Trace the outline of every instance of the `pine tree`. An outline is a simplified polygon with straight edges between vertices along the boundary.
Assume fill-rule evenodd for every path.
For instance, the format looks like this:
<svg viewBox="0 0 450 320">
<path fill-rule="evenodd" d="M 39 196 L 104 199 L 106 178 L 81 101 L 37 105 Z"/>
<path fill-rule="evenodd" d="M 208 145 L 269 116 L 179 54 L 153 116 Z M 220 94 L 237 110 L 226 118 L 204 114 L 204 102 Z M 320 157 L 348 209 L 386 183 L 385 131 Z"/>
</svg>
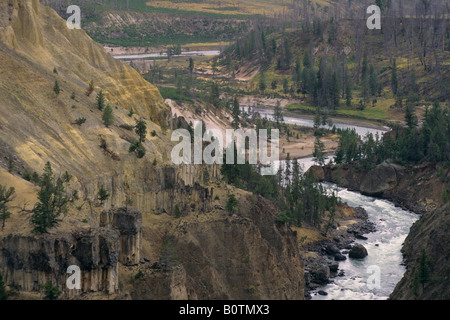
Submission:
<svg viewBox="0 0 450 320">
<path fill-rule="evenodd" d="M 346 106 L 349 107 L 351 106 L 352 102 L 352 91 L 350 83 L 347 83 L 345 94 L 346 100 Z"/>
<path fill-rule="evenodd" d="M 98 200 L 99 200 L 101 205 L 103 205 L 106 200 L 111 196 L 102 184 L 98 193 Z"/>
<path fill-rule="evenodd" d="M 391 81 L 391 88 L 394 95 L 397 95 L 398 89 L 398 83 L 397 72 L 397 68 L 396 59 L 394 59 L 393 62 L 392 66 Z"/>
<path fill-rule="evenodd" d="M 416 127 L 418 123 L 418 120 L 415 114 L 413 109 L 414 107 L 412 103 L 413 102 L 407 101 L 405 111 L 405 120 L 408 127 L 408 128 L 412 129 Z"/>
<path fill-rule="evenodd" d="M 285 178 L 285 186 L 289 186 L 290 185 L 291 177 L 291 166 L 290 153 L 287 153 L 285 164 L 284 176 Z"/>
<path fill-rule="evenodd" d="M 338 78 L 336 72 L 333 72 L 331 80 L 330 90 L 330 94 L 331 104 L 333 108 L 333 109 L 337 109 L 339 107 L 340 97 L 340 91 Z"/>
<path fill-rule="evenodd" d="M 276 82 L 278 81 L 274 80 L 271 82 L 271 88 L 272 90 L 276 90 L 277 88 L 278 83 Z"/>
<path fill-rule="evenodd" d="M 219 107 L 220 103 L 220 93 L 219 86 L 217 83 L 213 82 L 211 85 L 210 93 L 209 97 L 209 101 L 213 106 L 218 107 Z"/>
<path fill-rule="evenodd" d="M 145 121 L 142 119 L 138 120 L 136 120 L 135 132 L 139 137 L 139 142 L 142 143 L 145 141 L 147 133 L 147 127 Z"/>
<path fill-rule="evenodd" d="M 309 50 L 306 50 L 305 55 L 303 57 L 303 65 L 305 69 L 308 69 L 312 67 L 312 63 L 310 55 L 308 51 Z"/>
<path fill-rule="evenodd" d="M 374 65 L 370 65 L 369 77 L 369 81 L 370 93 L 372 96 L 376 96 L 378 91 L 379 86 L 378 83 L 377 79 L 377 75 L 373 66 Z"/>
<path fill-rule="evenodd" d="M 58 217 L 63 213 L 67 212 L 67 204 L 69 201 L 69 197 L 65 195 L 64 181 L 60 178 L 55 179 L 53 171 L 49 162 L 47 162 L 44 168 L 44 172 L 40 178 L 40 185 L 41 189 L 38 193 L 38 202 L 35 206 L 31 220 L 35 231 L 41 233 L 46 233 L 48 228 L 52 227 L 58 220 Z"/>
<path fill-rule="evenodd" d="M 137 157 L 139 158 L 143 158 L 145 156 L 146 152 L 145 148 L 140 141 L 136 141 L 136 142 L 131 144 L 129 148 L 129 152 L 135 152 Z M 152 165 L 156 165 L 155 161 L 157 160 L 155 158 L 154 164 Z"/>
<path fill-rule="evenodd" d="M 422 282 L 422 287 L 424 287 L 424 285 L 430 281 L 430 274 L 429 259 L 427 256 L 425 249 L 423 249 L 422 252 L 419 262 L 419 280 L 421 284 Z"/>
<path fill-rule="evenodd" d="M 294 82 L 299 82 L 301 80 L 302 74 L 300 59 L 298 56 L 296 62 L 295 67 L 293 73 L 293 77 L 292 77 Z"/>
<path fill-rule="evenodd" d="M 4 229 L 5 225 L 5 221 L 11 216 L 11 212 L 8 210 L 6 206 L 1 206 L 0 204 L 0 218 L 2 221 L 2 230 Z"/>
<path fill-rule="evenodd" d="M 289 79 L 285 78 L 283 80 L 283 93 L 286 94 L 287 94 L 289 89 L 288 80 Z"/>
<path fill-rule="evenodd" d="M 362 97 L 363 95 L 364 101 L 368 101 L 369 91 L 369 76 L 368 71 L 369 73 L 367 57 L 367 53 L 365 51 L 362 64 L 361 75 Z"/>
<path fill-rule="evenodd" d="M 316 130 L 320 127 L 321 123 L 321 112 L 319 107 L 317 107 L 314 118 L 313 125 L 314 129 L 316 129 Z"/>
<path fill-rule="evenodd" d="M 317 136 L 315 140 L 314 146 L 313 157 L 313 161 L 321 166 L 322 166 L 326 163 L 325 162 L 324 145 L 319 136 Z"/>
<path fill-rule="evenodd" d="M 229 194 L 228 199 L 226 205 L 226 209 L 230 214 L 233 213 L 234 209 L 238 204 L 238 202 L 234 194 Z"/>
<path fill-rule="evenodd" d="M 190 57 L 189 60 L 189 71 L 191 75 L 192 75 L 194 68 L 194 61 L 192 57 Z"/>
<path fill-rule="evenodd" d="M 207 168 L 204 168 L 203 173 L 203 182 L 206 184 L 208 184 L 210 180 L 210 174 Z"/>
<path fill-rule="evenodd" d="M 59 84 L 57 80 L 56 79 L 54 85 L 53 90 L 57 96 L 60 94 L 61 90 Z"/>
<path fill-rule="evenodd" d="M 233 128 L 238 129 L 240 124 L 240 118 L 239 120 L 240 111 L 240 107 L 239 102 L 237 98 L 237 96 L 235 96 L 233 100 L 232 109 L 232 113 L 233 119 L 232 124 Z"/>
<path fill-rule="evenodd" d="M 291 65 L 292 60 L 292 56 L 291 45 L 287 37 L 285 37 L 284 40 L 284 66 L 283 64 L 284 69 L 289 69 Z"/>
<path fill-rule="evenodd" d="M 5 225 L 5 221 L 11 216 L 11 212 L 8 209 L 7 203 L 12 201 L 14 199 L 15 189 L 14 187 L 7 188 L 6 186 L 0 185 L 0 218 L 2 221 L 2 229 L 3 229 Z"/>
<path fill-rule="evenodd" d="M 301 176 L 302 174 L 300 166 L 297 159 L 293 159 L 292 172 L 293 170 L 292 177 L 292 189 L 291 187 L 292 200 L 295 206 L 297 206 L 298 201 L 301 195 Z"/>
<path fill-rule="evenodd" d="M 44 288 L 44 300 L 57 300 L 59 296 L 61 293 L 62 292 L 58 290 L 57 286 L 53 286 L 51 282 L 52 281 L 49 281 L 43 285 L 42 286 L 43 290 Z"/>
<path fill-rule="evenodd" d="M 105 105 L 105 98 L 103 93 L 102 90 L 100 90 L 97 95 L 96 98 L 96 106 L 101 112 L 104 109 Z"/>
<path fill-rule="evenodd" d="M 277 101 L 277 103 L 274 109 L 274 118 L 279 128 L 281 125 L 281 124 L 284 120 L 282 109 L 280 105 L 280 101 Z"/>
<path fill-rule="evenodd" d="M 266 85 L 265 76 L 264 72 L 261 72 L 258 87 L 259 85 L 259 90 L 260 90 L 263 95 L 266 89 Z"/>
<path fill-rule="evenodd" d="M 104 110 L 103 112 L 102 119 L 105 126 L 108 127 L 114 123 L 114 119 L 113 110 L 109 104 L 108 104 Z"/>
</svg>

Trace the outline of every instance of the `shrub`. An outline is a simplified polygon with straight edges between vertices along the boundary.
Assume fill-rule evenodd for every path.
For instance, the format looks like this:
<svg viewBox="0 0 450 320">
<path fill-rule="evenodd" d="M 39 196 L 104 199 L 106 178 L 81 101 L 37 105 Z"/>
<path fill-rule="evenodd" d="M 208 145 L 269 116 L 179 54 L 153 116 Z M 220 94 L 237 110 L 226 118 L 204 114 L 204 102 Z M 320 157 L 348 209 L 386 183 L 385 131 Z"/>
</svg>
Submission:
<svg viewBox="0 0 450 320">
<path fill-rule="evenodd" d="M 136 280 L 143 277 L 144 275 L 141 269 L 139 269 L 137 273 L 134 277 L 135 281 Z"/>
<path fill-rule="evenodd" d="M 54 85 L 53 90 L 57 96 L 60 94 L 61 90 L 59 86 L 59 84 L 57 80 L 56 79 Z"/>
<path fill-rule="evenodd" d="M 49 280 L 46 284 L 42 285 L 42 287 L 44 290 L 44 295 L 45 293 L 44 300 L 57 300 L 59 296 L 61 293 L 55 285 L 54 287 L 50 281 Z"/>
<path fill-rule="evenodd" d="M 103 122 L 106 127 L 108 127 L 114 123 L 114 119 L 113 110 L 109 104 L 108 104 L 104 110 L 103 112 L 102 119 Z"/>
<path fill-rule="evenodd" d="M 228 199 L 226 205 L 226 210 L 231 214 L 234 210 L 238 203 L 236 198 L 234 194 L 230 194 L 228 197 Z"/>
<path fill-rule="evenodd" d="M 126 124 L 122 124 L 120 125 L 119 126 L 119 127 L 129 131 L 131 131 L 135 128 L 134 127 L 133 125 Z"/>
<path fill-rule="evenodd" d="M 145 156 L 146 152 L 145 148 L 140 141 L 136 141 L 130 145 L 129 152 L 135 152 L 137 157 L 139 158 L 143 158 Z"/>
<path fill-rule="evenodd" d="M 86 122 L 86 118 L 82 117 L 79 118 L 78 117 L 75 121 L 75 124 L 80 126 Z"/>
</svg>

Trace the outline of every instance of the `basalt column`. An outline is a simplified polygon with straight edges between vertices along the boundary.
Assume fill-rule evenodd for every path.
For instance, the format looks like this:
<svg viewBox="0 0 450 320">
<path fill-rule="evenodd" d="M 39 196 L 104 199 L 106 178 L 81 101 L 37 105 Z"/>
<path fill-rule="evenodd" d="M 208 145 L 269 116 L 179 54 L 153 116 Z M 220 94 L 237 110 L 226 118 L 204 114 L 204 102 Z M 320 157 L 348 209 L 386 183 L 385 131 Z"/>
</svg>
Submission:
<svg viewBox="0 0 450 320">
<path fill-rule="evenodd" d="M 118 231 L 120 236 L 119 257 L 120 262 L 125 265 L 135 265 L 139 263 L 140 259 L 140 254 L 142 247 L 142 216 L 140 212 L 133 208 L 121 207 L 102 212 L 100 219 L 100 226 L 110 227 Z"/>
</svg>

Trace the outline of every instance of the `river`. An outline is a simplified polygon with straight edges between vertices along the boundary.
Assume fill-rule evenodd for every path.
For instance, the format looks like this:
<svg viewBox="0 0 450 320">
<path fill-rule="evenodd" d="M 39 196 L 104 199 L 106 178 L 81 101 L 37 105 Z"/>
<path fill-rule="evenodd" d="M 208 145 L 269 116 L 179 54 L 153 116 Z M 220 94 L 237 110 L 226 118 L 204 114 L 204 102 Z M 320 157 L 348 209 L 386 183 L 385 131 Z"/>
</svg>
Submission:
<svg viewBox="0 0 450 320">
<path fill-rule="evenodd" d="M 363 138 L 367 133 L 371 133 L 375 136 L 377 132 L 381 136 L 390 129 L 386 126 L 376 125 L 368 122 L 364 122 L 355 120 L 344 119 L 338 118 L 332 118 L 333 123 L 337 129 L 354 129 Z M 291 112 L 283 111 L 284 122 L 290 124 L 295 124 L 300 126 L 309 127 L 314 127 L 314 116 L 308 115 L 298 114 Z M 266 117 L 270 120 L 273 120 L 274 111 L 273 108 L 259 107 L 253 107 L 252 110 L 258 112 L 262 117 Z M 248 106 L 243 106 L 244 111 L 248 111 Z"/>
<path fill-rule="evenodd" d="M 369 220 L 375 224 L 376 231 L 365 235 L 369 239 L 354 241 L 363 245 L 368 250 L 368 256 L 363 259 L 350 259 L 347 254 L 347 260 L 339 262 L 339 269 L 344 271 L 344 276 L 334 278 L 332 283 L 320 288 L 329 294 L 325 296 L 312 292 L 312 300 L 382 300 L 387 299 L 405 272 L 405 268 L 402 264 L 402 255 L 400 250 L 412 224 L 418 219 L 418 215 L 412 212 L 404 210 L 386 200 L 365 196 L 359 193 L 339 188 L 338 195 L 342 201 L 346 202 L 353 207 L 361 206 L 367 211 Z"/>
<path fill-rule="evenodd" d="M 354 241 L 363 245 L 368 250 L 368 256 L 363 259 L 350 259 L 346 253 L 347 260 L 339 262 L 339 273 L 342 269 L 345 275 L 333 278 L 331 283 L 311 292 L 312 300 L 382 300 L 387 299 L 405 272 L 405 268 L 402 264 L 402 256 L 401 251 L 402 245 L 412 225 L 418 218 L 417 214 L 397 207 L 389 201 L 363 195 L 357 192 L 338 187 L 334 184 L 328 183 L 322 184 L 330 190 L 338 190 L 338 195 L 342 201 L 353 207 L 363 207 L 368 214 L 368 219 L 376 226 L 376 231 L 365 235 L 368 239 Z M 305 173 L 314 163 L 311 157 L 299 159 L 297 160 Z M 379 271 L 379 285 L 370 278 L 369 285 L 367 285 L 368 278 L 375 275 L 375 271 Z M 328 292 L 326 296 L 318 294 L 319 289 Z M 286 162 L 283 160 L 279 162 L 283 168 Z"/>
<path fill-rule="evenodd" d="M 166 57 L 167 59 L 167 55 L 166 51 L 161 53 L 153 53 L 139 54 L 117 55 L 112 56 L 117 59 L 126 60 L 146 59 L 153 58 L 161 58 Z M 179 57 L 200 56 L 215 56 L 220 54 L 220 50 L 202 50 L 200 51 L 189 51 L 183 52 L 179 55 L 173 55 L 173 57 Z"/>
<path fill-rule="evenodd" d="M 404 275 L 405 268 L 402 264 L 403 257 L 401 251 L 402 245 L 413 223 L 418 219 L 418 215 L 412 212 L 404 210 L 385 200 L 362 195 L 358 192 L 350 191 L 343 188 L 338 188 L 338 196 L 352 207 L 362 207 L 367 211 L 369 220 L 375 224 L 376 231 L 365 235 L 368 239 L 354 241 L 365 246 L 368 252 L 368 256 L 362 260 L 350 259 L 346 254 L 347 260 L 339 262 L 339 271 L 343 271 L 344 275 L 333 278 L 331 283 L 312 292 L 312 300 L 386 300 Z M 339 122 L 339 118 L 332 120 L 337 128 L 354 128 L 359 135 L 363 136 L 369 132 L 381 135 L 388 130 L 384 127 L 378 127 L 359 122 L 356 126 L 347 122 Z M 300 115 L 284 114 L 284 122 L 313 127 L 313 119 Z M 297 159 L 304 172 L 314 164 L 312 157 Z M 273 111 L 266 108 L 257 108 L 261 115 L 269 118 L 273 116 Z M 324 182 L 325 186 L 335 189 L 336 185 Z M 318 295 L 319 290 L 325 291 L 328 295 Z M 284 166 L 284 160 L 280 164 Z M 330 155 L 327 160 L 334 156 Z"/>
</svg>

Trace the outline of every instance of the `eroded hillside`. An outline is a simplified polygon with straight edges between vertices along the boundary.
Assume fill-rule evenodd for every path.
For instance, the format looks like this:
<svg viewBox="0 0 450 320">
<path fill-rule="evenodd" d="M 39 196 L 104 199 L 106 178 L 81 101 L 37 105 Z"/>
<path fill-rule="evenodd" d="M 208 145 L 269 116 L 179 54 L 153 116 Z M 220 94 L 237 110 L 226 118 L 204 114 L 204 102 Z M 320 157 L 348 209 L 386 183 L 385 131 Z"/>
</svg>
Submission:
<svg viewBox="0 0 450 320">
<path fill-rule="evenodd" d="M 303 298 L 304 287 L 302 263 L 296 245 L 296 234 L 275 223 L 277 212 L 266 200 L 251 196 L 220 181 L 218 167 L 187 166 L 172 166 L 169 157 L 173 144 L 170 140 L 171 114 L 156 88 L 125 64 L 115 60 L 81 30 L 69 30 L 64 22 L 53 10 L 40 5 L 38 0 L 0 0 L 0 154 L 1 158 L 0 185 L 16 186 L 16 197 L 10 207 L 12 214 L 0 232 L 0 270 L 12 298 L 41 298 L 40 287 L 49 281 L 63 292 L 63 298 L 181 298 Z M 39 187 L 26 179 L 30 173 L 40 174 L 48 161 L 58 177 L 66 171 L 73 177 L 65 187 L 71 196 L 68 213 L 46 234 L 35 233 L 30 222 Z M 129 152 L 130 144 L 138 138 L 133 128 L 137 119 L 143 119 L 148 127 L 143 144 L 147 154 L 141 159 Z M 79 265 L 83 273 L 80 291 L 74 293 L 65 287 L 66 269 L 69 264 Z M 102 121 L 102 111 L 96 107 L 96 96 L 101 89 L 113 110 L 114 124 L 107 127 Z M 234 193 L 243 208 L 231 215 L 223 209 L 228 193 Z M 103 203 L 98 200 L 98 191 L 102 185 L 111 196 Z M 164 254 L 173 249 L 178 254 L 175 262 L 168 264 Z M 89 96 L 85 95 L 87 84 L 92 80 L 96 90 Z M 171 278 L 169 294 L 155 288 L 166 289 L 167 277 Z M 209 182 L 204 180 L 205 170 L 210 174 Z M 61 89 L 58 93 L 54 90 L 56 81 Z M 168 123 L 169 129 L 161 128 L 160 124 Z M 153 290 L 145 283 L 156 284 Z"/>
</svg>

